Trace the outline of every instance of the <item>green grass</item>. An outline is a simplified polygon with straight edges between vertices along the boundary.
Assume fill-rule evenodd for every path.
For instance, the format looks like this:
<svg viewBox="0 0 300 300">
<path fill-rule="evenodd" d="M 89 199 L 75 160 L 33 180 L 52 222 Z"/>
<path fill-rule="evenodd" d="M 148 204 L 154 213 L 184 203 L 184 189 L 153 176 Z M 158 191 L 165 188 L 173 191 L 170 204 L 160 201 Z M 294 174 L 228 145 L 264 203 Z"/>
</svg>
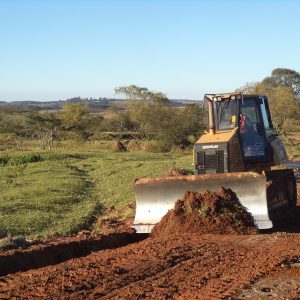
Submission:
<svg viewBox="0 0 300 300">
<path fill-rule="evenodd" d="M 132 186 L 135 178 L 159 175 L 171 167 L 186 168 L 192 169 L 192 155 L 174 154 L 164 154 L 137 152 L 116 153 L 111 151 L 102 150 L 100 151 L 71 152 L 33 153 L 40 155 L 41 161 L 34 162 L 18 158 L 31 157 L 30 151 L 20 153 L 10 152 L 0 154 L 19 163 L 13 164 L 4 164 L 0 166 L 0 231 L 9 232 L 14 236 L 22 236 L 33 237 L 37 236 L 68 235 L 88 227 L 97 218 L 115 217 L 121 219 L 133 218 L 134 212 L 134 198 Z M 116 207 L 108 214 L 104 210 L 112 206 Z"/>
<path fill-rule="evenodd" d="M 10 166 L 0 167 L 0 187 L 1 191 L 0 200 L 0 227 L 2 231 L 10 232 L 13 236 L 42 236 L 55 234 L 64 235 L 74 232 L 87 225 L 91 217 L 98 208 L 98 204 L 91 198 L 92 185 L 86 173 L 74 167 L 67 161 L 63 162 L 59 161 L 45 161 L 19 166 Z"/>
<path fill-rule="evenodd" d="M 0 152 L 2 159 L 0 166 L 0 233 L 9 232 L 14 236 L 33 237 L 37 236 L 68 235 L 90 226 L 96 219 L 107 218 L 130 219 L 134 218 L 134 204 L 133 183 L 136 178 L 149 177 L 157 177 L 172 167 L 193 170 L 191 150 L 186 153 L 149 153 L 141 151 L 117 153 L 112 151 L 112 142 L 102 141 L 83 143 L 65 141 L 52 152 L 43 152 L 34 147 L 29 150 L 19 152 L 10 150 Z M 287 145 L 287 149 L 290 155 L 295 155 L 298 159 L 300 151 L 299 141 L 296 145 Z"/>
<path fill-rule="evenodd" d="M 155 177 L 160 175 L 172 167 L 192 169 L 192 155 L 182 155 L 138 152 L 128 153 L 111 153 L 105 152 L 96 156 L 83 161 L 79 161 L 77 164 L 79 168 L 85 168 L 93 179 L 94 185 L 94 193 L 95 197 L 103 207 L 108 207 L 115 206 L 115 210 L 110 215 L 111 217 L 128 218 L 133 218 L 134 209 L 129 207 L 134 204 L 133 183 L 135 179 L 145 177 Z"/>
</svg>

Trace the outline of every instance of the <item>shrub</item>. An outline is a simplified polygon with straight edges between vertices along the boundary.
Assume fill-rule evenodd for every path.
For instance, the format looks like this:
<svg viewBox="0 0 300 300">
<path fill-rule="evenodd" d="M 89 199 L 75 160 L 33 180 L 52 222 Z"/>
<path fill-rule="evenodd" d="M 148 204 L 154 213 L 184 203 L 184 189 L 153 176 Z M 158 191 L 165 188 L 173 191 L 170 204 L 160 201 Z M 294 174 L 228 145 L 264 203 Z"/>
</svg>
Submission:
<svg viewBox="0 0 300 300">
<path fill-rule="evenodd" d="M 42 157 L 38 154 L 26 154 L 24 155 L 16 156 L 9 159 L 9 164 L 12 165 L 20 165 L 24 164 L 37 162 L 42 161 Z"/>
<path fill-rule="evenodd" d="M 152 140 L 150 141 L 146 141 L 142 143 L 142 150 L 150 152 L 158 153 L 161 152 L 168 152 L 170 149 L 169 145 L 164 142 L 165 141 Z"/>
<path fill-rule="evenodd" d="M 10 158 L 6 155 L 2 156 L 0 156 L 0 166 L 6 165 L 8 163 L 9 159 Z"/>
<path fill-rule="evenodd" d="M 128 151 L 138 151 L 142 149 L 142 141 L 138 140 L 130 140 L 126 145 Z"/>
</svg>

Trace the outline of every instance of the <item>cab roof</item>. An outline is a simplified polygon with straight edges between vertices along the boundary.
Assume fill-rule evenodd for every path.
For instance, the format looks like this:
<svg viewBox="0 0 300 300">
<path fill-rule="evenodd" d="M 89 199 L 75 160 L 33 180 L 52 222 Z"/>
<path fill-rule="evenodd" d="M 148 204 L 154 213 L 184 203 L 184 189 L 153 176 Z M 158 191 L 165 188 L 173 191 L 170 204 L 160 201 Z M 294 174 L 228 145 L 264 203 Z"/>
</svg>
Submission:
<svg viewBox="0 0 300 300">
<path fill-rule="evenodd" d="M 261 97 L 265 97 L 259 94 L 244 94 L 241 92 L 231 92 L 233 93 L 229 93 L 211 94 L 206 94 L 204 95 L 204 99 L 206 99 L 210 101 L 217 101 L 234 100 L 240 100 L 246 98 Z"/>
</svg>

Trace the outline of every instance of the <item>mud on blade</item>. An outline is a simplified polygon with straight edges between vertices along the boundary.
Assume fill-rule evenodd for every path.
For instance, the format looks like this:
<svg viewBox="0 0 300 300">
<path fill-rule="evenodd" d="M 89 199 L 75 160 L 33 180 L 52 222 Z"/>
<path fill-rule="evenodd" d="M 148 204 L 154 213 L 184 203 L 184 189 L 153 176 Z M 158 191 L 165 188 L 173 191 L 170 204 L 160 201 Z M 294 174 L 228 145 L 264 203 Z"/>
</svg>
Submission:
<svg viewBox="0 0 300 300">
<path fill-rule="evenodd" d="M 217 174 L 168 177 L 167 178 L 145 179 L 139 179 L 134 183 L 134 187 L 136 202 L 136 213 L 133 227 L 140 233 L 150 233 L 152 229 L 168 211 L 174 207 L 176 200 L 183 199 L 184 194 L 188 191 L 203 192 L 208 190 L 213 191 L 219 190 L 221 186 L 229 188 L 235 192 L 240 202 L 253 216 L 256 226 L 260 229 L 272 228 L 272 221 L 278 217 L 277 211 L 283 212 L 282 207 L 289 208 L 288 193 L 283 187 L 281 194 L 278 190 L 272 182 L 268 181 L 268 177 L 281 178 L 282 181 L 282 171 L 274 175 L 274 171 L 270 171 L 266 176 L 251 172 L 244 173 L 244 172 Z M 276 188 L 276 193 L 271 192 Z M 289 174 L 284 174 L 287 178 Z"/>
</svg>

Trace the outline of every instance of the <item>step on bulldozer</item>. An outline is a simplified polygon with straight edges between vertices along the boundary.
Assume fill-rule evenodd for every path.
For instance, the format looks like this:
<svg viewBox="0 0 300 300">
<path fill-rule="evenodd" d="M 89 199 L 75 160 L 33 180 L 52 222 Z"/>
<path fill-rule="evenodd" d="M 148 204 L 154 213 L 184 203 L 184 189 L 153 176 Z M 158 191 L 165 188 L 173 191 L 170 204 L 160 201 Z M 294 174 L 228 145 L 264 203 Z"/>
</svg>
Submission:
<svg viewBox="0 0 300 300">
<path fill-rule="evenodd" d="M 228 93 L 226 94 L 205 94 L 204 100 L 208 108 L 209 129 L 200 138 L 194 146 L 193 156 L 194 160 L 195 175 L 157 178 L 145 178 L 136 180 L 133 187 L 136 201 L 136 212 L 133 227 L 139 233 L 150 233 L 152 229 L 170 209 L 174 208 L 175 200 L 182 199 L 186 191 L 202 192 L 207 191 L 216 191 L 223 187 L 232 189 L 236 194 L 240 202 L 253 217 L 258 229 L 268 229 L 273 227 L 273 223 L 282 218 L 296 205 L 297 197 L 296 178 L 293 170 L 300 167 L 299 163 L 289 162 L 283 144 L 275 132 L 273 128 L 267 97 L 262 95 L 237 93 Z"/>
</svg>

